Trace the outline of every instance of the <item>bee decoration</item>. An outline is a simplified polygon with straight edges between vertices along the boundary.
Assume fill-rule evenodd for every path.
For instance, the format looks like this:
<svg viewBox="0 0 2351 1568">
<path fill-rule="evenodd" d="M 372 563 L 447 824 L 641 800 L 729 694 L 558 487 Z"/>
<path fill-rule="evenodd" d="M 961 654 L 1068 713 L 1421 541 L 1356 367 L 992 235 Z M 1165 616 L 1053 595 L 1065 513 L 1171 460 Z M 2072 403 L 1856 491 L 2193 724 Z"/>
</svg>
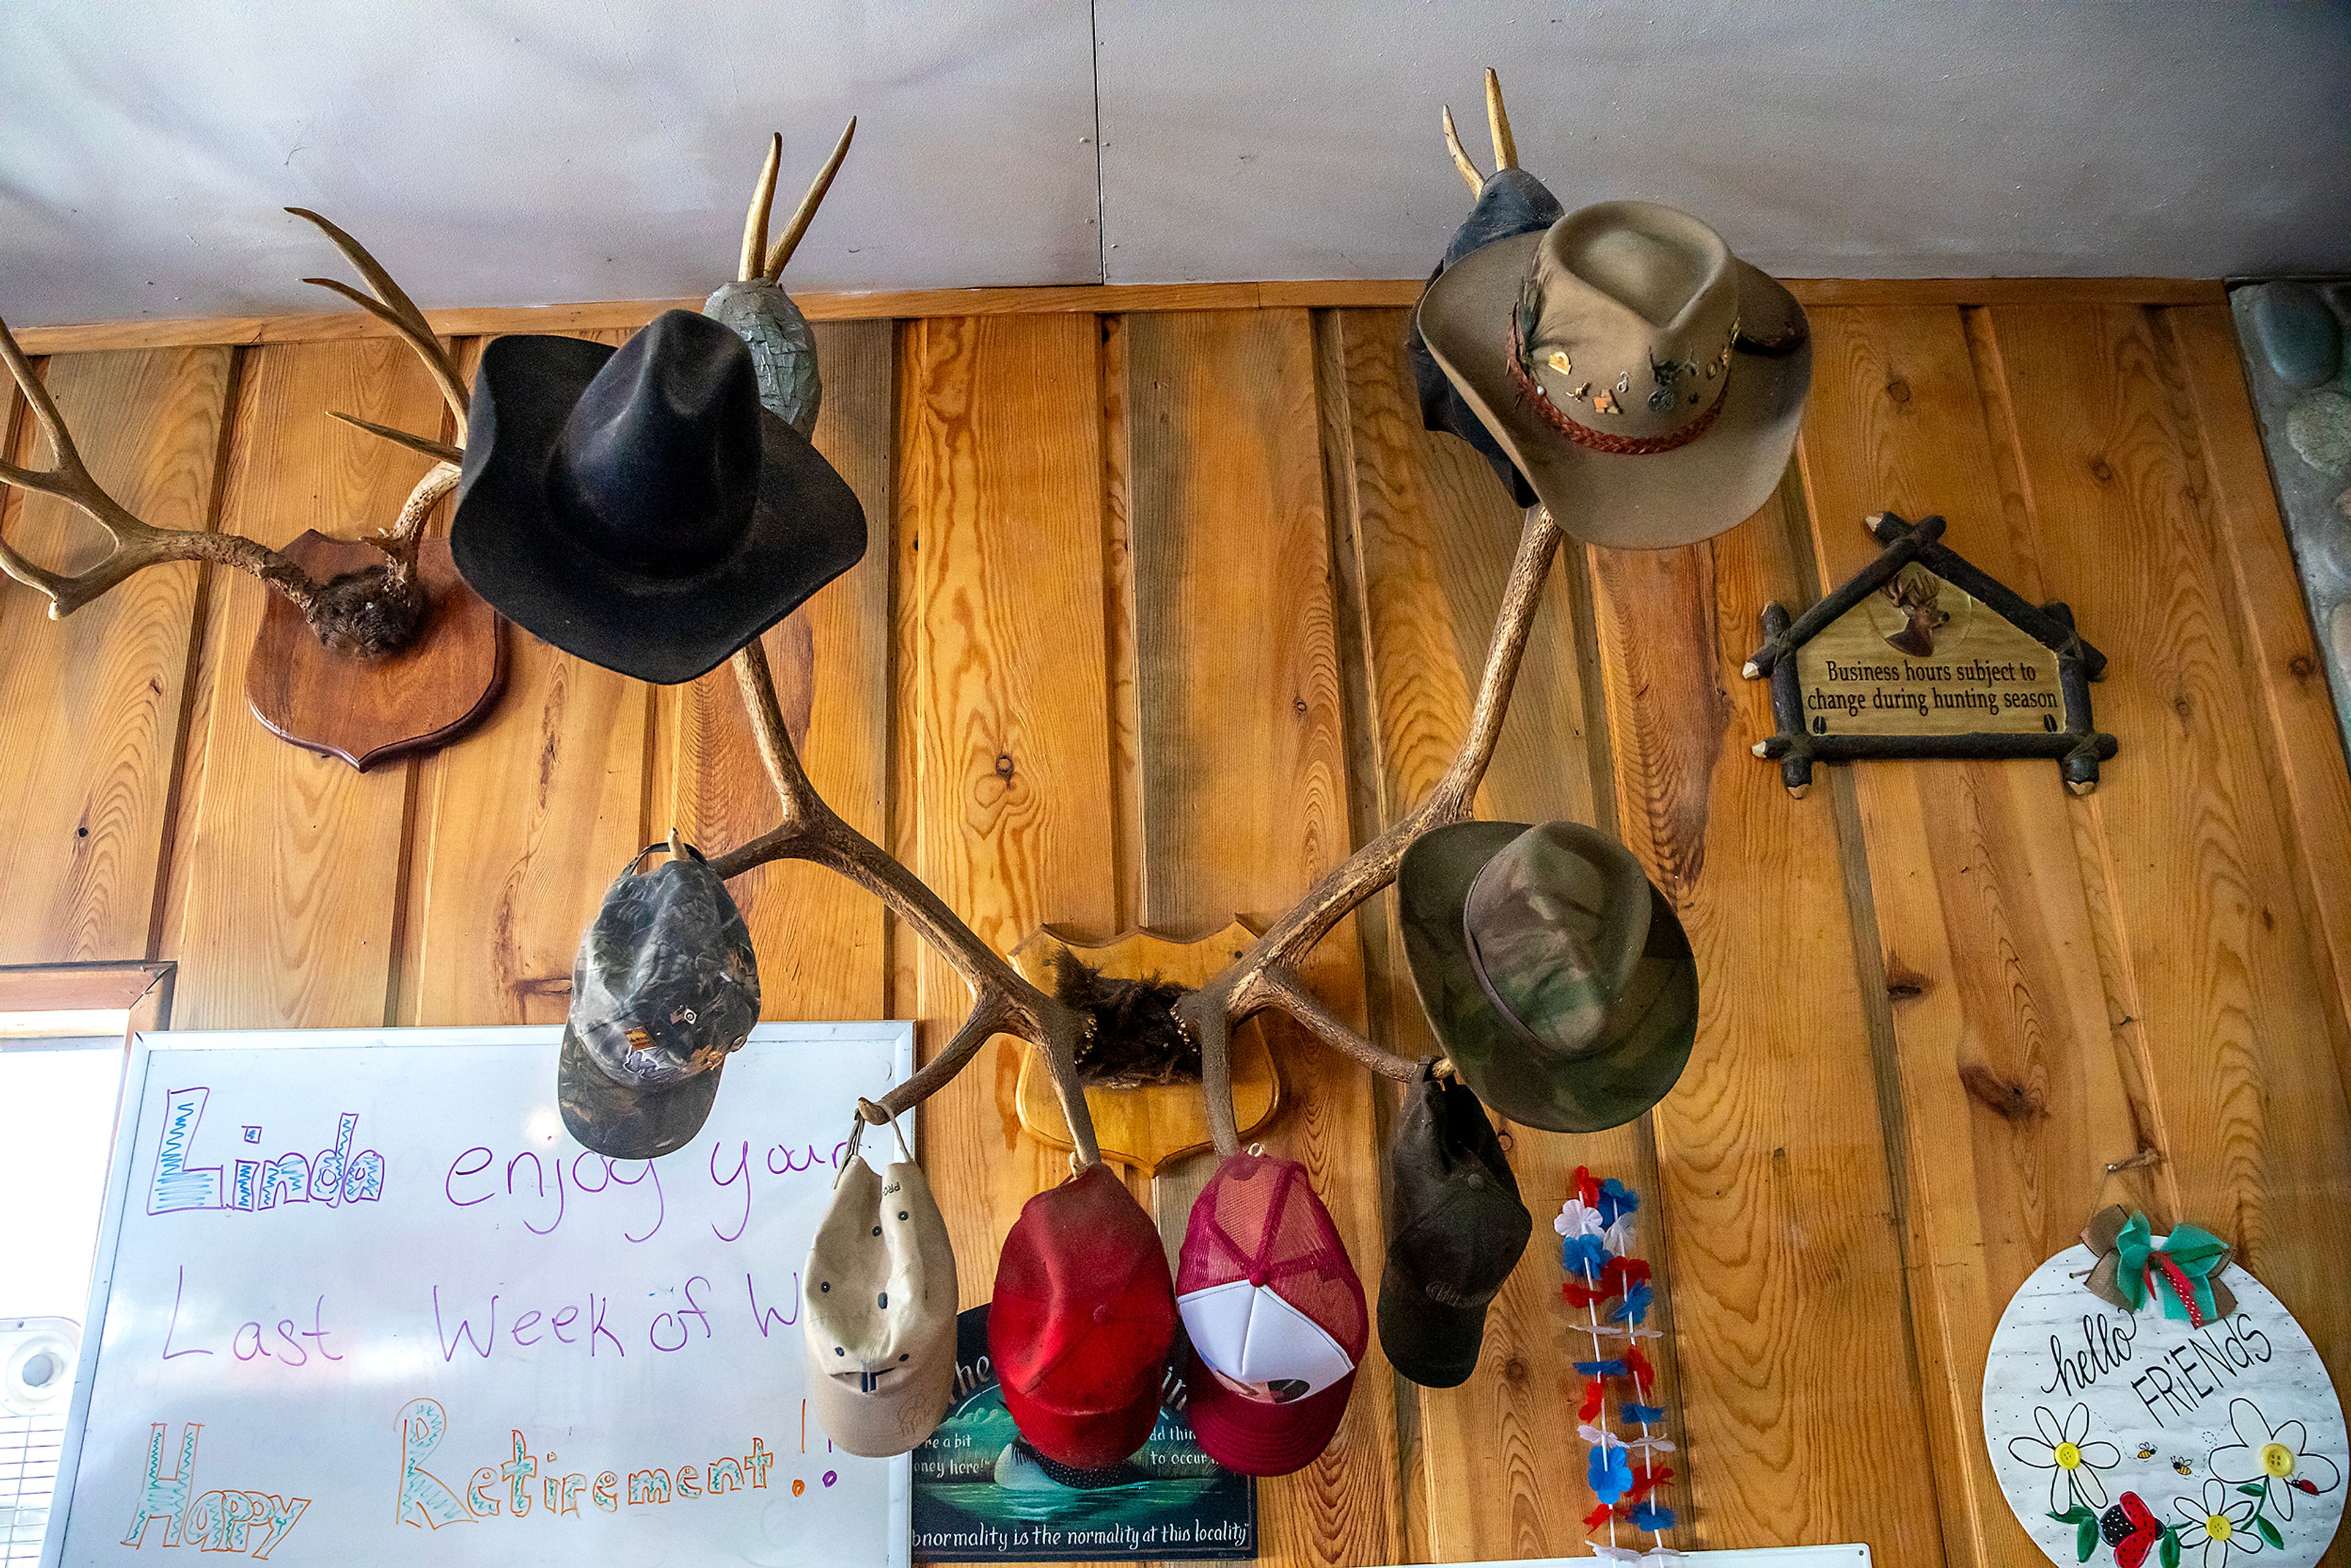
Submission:
<svg viewBox="0 0 2351 1568">
<path fill-rule="evenodd" d="M 2157 1447 L 2151 1442 L 2143 1442 L 2138 1448 L 2136 1457 L 2141 1460 L 2153 1459 L 2157 1455 Z"/>
<path fill-rule="evenodd" d="M 2170 1462 L 2174 1470 L 2182 1477 L 2191 1477 L 2194 1472 L 2194 1466 L 2185 1456 L 2174 1456 Z"/>
</svg>

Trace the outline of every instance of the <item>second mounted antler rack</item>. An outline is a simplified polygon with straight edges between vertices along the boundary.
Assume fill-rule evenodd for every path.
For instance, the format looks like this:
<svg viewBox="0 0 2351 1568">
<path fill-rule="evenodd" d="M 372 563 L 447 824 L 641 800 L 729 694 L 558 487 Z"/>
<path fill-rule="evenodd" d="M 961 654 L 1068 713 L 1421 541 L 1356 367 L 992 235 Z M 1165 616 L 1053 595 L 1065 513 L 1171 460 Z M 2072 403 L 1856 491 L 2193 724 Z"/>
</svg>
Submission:
<svg viewBox="0 0 2351 1568">
<path fill-rule="evenodd" d="M 48 597 L 52 620 L 75 612 L 149 566 L 184 561 L 208 562 L 255 577 L 273 594 L 247 669 L 247 696 L 259 720 L 293 743 L 341 758 L 360 768 L 449 743 L 486 714 L 504 679 L 503 642 L 498 619 L 457 577 L 445 543 L 425 537 L 432 509 L 458 484 L 469 398 L 455 361 L 411 298 L 360 242 L 315 212 L 288 208 L 323 232 L 366 281 L 368 293 L 334 278 L 304 279 L 349 298 L 389 327 L 421 358 L 449 411 L 454 442 L 413 434 L 338 412 L 332 417 L 433 460 L 388 528 L 358 540 L 308 531 L 280 549 L 225 530 L 156 528 L 122 507 L 89 470 L 55 401 L 4 321 L 0 321 L 0 352 L 52 454 L 46 469 L 0 460 L 0 484 L 61 500 L 92 518 L 112 541 L 111 552 L 79 572 L 61 573 L 37 566 L 0 538 L 0 571 Z"/>
</svg>

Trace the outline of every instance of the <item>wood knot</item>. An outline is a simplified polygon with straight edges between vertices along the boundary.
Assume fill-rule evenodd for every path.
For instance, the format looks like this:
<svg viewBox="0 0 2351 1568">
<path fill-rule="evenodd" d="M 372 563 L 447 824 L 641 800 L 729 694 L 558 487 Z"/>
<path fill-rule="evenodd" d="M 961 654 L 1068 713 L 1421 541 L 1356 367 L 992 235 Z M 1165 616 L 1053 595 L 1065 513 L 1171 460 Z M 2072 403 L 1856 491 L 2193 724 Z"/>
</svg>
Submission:
<svg viewBox="0 0 2351 1568">
<path fill-rule="evenodd" d="M 2288 672 L 2298 681 L 2306 682 L 2315 674 L 2315 664 L 2307 653 L 2296 653 L 2288 662 Z"/>
<path fill-rule="evenodd" d="M 1527 1381 L 1528 1368 L 1524 1359 L 1512 1355 L 1504 1364 L 1500 1372 L 1505 1382 L 1513 1385 L 1522 1385 Z"/>
<path fill-rule="evenodd" d="M 1960 1067 L 1959 1075 L 1967 1092 L 2012 1125 L 2040 1120 L 2047 1114 L 2044 1092 L 2004 1077 L 1980 1062 L 1969 1062 Z"/>
<path fill-rule="evenodd" d="M 1912 392 L 1906 380 L 1897 378 L 1888 382 L 1885 390 L 1890 400 L 1897 404 L 1906 404 L 1911 400 Z"/>
<path fill-rule="evenodd" d="M 1898 959 L 1888 957 L 1886 972 L 1885 989 L 1889 1000 L 1896 1003 L 1914 1000 L 1924 995 L 1928 988 L 1928 981 L 1926 977 L 1909 970 Z"/>
<path fill-rule="evenodd" d="M 1000 779 L 1009 783 L 1016 775 L 1016 766 L 1009 753 L 1000 753 L 995 759 L 994 771 Z"/>
<path fill-rule="evenodd" d="M 2115 476 L 2112 467 L 2103 457 L 2092 459 L 2088 466 L 2093 477 L 2102 484 L 2111 483 Z"/>
<path fill-rule="evenodd" d="M 1294 695 L 1292 704 L 1294 711 L 1301 716 L 1306 715 L 1309 710 L 1309 706 L 1304 697 Z"/>
</svg>

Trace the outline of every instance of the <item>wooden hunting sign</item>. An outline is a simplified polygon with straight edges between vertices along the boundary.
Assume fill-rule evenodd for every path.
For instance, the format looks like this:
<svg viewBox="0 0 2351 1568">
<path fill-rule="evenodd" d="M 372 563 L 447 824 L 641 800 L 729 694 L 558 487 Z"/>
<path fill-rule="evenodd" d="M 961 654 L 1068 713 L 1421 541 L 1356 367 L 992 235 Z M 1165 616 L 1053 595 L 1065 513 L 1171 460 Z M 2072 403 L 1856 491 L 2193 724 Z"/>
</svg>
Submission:
<svg viewBox="0 0 2351 1568">
<path fill-rule="evenodd" d="M 2064 604 L 2032 606 L 1940 543 L 1945 519 L 1932 516 L 1915 525 L 1887 512 L 1867 521 L 1886 549 L 1876 560 L 1792 622 L 1780 603 L 1768 603 L 1761 617 L 1767 640 L 1743 668 L 1748 679 L 1770 678 L 1779 734 L 1753 747 L 1757 756 L 1780 762 L 1786 787 L 1798 797 L 1808 788 L 1814 761 L 1880 758 L 2047 757 L 2058 760 L 2066 783 L 2078 794 L 2095 788 L 2100 759 L 2115 755 L 2116 740 L 2093 728 L 2087 683 L 2102 675 L 2105 657 L 2079 637 Z"/>
</svg>

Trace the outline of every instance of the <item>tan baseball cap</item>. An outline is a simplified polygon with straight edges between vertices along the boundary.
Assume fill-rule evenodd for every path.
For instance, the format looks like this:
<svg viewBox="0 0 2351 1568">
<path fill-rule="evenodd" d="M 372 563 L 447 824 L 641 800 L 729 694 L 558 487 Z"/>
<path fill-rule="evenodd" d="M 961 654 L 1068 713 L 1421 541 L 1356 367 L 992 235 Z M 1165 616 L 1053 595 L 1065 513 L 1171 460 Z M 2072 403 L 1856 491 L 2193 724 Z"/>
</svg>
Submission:
<svg viewBox="0 0 2351 1568">
<path fill-rule="evenodd" d="M 948 1233 L 922 1173 L 900 1135 L 901 1158 L 878 1175 L 859 1153 L 854 1133 L 836 1178 L 831 1205 L 819 1227 L 804 1273 L 802 1326 L 808 1364 L 807 1392 L 821 1426 L 835 1446 L 854 1455 L 877 1458 L 909 1452 L 935 1429 L 952 1402 L 955 1380 L 958 1287 Z"/>
</svg>

